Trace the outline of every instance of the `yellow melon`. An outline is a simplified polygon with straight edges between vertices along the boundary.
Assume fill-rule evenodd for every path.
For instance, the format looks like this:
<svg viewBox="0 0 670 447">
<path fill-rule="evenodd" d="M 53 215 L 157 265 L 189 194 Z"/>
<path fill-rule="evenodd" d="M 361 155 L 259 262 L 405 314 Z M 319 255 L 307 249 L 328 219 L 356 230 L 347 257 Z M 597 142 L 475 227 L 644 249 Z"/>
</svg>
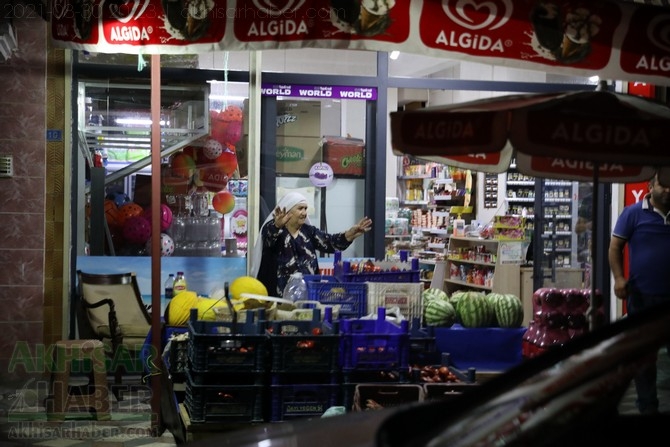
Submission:
<svg viewBox="0 0 670 447">
<path fill-rule="evenodd" d="M 198 319 L 212 321 L 216 320 L 216 314 L 213 309 L 218 306 L 226 306 L 226 302 L 218 299 L 200 297 L 197 304 L 198 314 Z"/>
<path fill-rule="evenodd" d="M 268 291 L 264 284 L 256 278 L 249 276 L 241 276 L 232 281 L 229 288 L 230 296 L 232 300 L 242 300 L 241 294 L 244 293 L 256 294 L 257 295 L 268 296 Z"/>
<path fill-rule="evenodd" d="M 183 291 L 174 296 L 169 302 L 164 315 L 165 322 L 170 326 L 186 326 L 190 316 L 190 310 L 193 308 L 197 308 L 199 299 L 195 292 L 187 291 Z"/>
</svg>

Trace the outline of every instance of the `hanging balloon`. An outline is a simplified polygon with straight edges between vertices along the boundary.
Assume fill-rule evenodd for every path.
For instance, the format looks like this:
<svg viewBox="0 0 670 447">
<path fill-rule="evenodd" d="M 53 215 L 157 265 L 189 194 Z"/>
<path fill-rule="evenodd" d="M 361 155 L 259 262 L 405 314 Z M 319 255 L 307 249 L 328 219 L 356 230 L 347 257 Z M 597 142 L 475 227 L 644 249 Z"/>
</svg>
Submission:
<svg viewBox="0 0 670 447">
<path fill-rule="evenodd" d="M 234 173 L 237 168 L 238 164 L 237 157 L 235 153 L 229 150 L 224 150 L 220 156 L 215 160 L 216 166 L 223 172 L 230 177 Z"/>
<path fill-rule="evenodd" d="M 220 213 L 225 215 L 233 210 L 235 205 L 235 198 L 233 194 L 226 190 L 225 191 L 221 191 L 215 194 L 212 199 L 212 205 L 215 210 Z"/>
<path fill-rule="evenodd" d="M 171 161 L 172 175 L 178 177 L 187 179 L 191 178 L 195 171 L 196 166 L 195 163 L 194 158 L 182 152 L 178 152 L 172 157 Z"/>
<path fill-rule="evenodd" d="M 243 120 L 243 113 L 241 108 L 237 106 L 233 105 L 229 105 L 226 109 L 222 111 L 220 115 L 224 121 L 233 122 L 235 121 L 240 122 Z"/>
<path fill-rule="evenodd" d="M 198 184 L 201 184 L 207 191 L 218 192 L 226 188 L 229 178 L 230 177 L 216 165 L 211 165 L 198 170 Z"/>
<path fill-rule="evenodd" d="M 228 124 L 224 133 L 223 137 L 223 141 L 230 144 L 235 145 L 241 139 L 242 131 L 242 121 L 233 121 Z"/>
<path fill-rule="evenodd" d="M 221 143 L 215 139 L 209 138 L 205 144 L 203 151 L 205 157 L 210 160 L 214 160 L 221 155 L 223 151 L 223 147 Z"/>
</svg>

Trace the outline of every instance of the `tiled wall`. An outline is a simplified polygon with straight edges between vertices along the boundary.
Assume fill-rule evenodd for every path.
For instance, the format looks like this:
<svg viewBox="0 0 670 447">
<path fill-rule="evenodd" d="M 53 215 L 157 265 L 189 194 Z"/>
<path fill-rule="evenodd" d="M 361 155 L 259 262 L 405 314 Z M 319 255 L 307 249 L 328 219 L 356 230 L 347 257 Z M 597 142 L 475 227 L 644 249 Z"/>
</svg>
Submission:
<svg viewBox="0 0 670 447">
<path fill-rule="evenodd" d="M 62 51 L 48 51 L 47 22 L 39 18 L 23 19 L 14 20 L 20 46 L 10 59 L 0 64 L 0 154 L 13 157 L 14 177 L 0 179 L 0 287 L 0 382 L 6 383 L 41 371 L 44 367 L 37 354 L 40 347 L 61 335 L 62 293 L 63 145 L 46 145 L 47 118 L 63 128 L 62 118 L 64 107 L 62 85 L 58 96 L 47 94 L 47 70 L 52 71 L 51 64 L 61 67 L 53 73 L 62 78 Z"/>
</svg>

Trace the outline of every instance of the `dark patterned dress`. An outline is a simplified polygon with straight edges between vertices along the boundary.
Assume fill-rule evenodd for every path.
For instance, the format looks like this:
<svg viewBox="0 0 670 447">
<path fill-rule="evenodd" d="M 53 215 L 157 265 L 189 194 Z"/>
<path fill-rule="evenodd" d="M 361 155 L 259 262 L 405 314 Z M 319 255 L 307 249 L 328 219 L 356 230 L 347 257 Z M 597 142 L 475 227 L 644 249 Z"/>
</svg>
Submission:
<svg viewBox="0 0 670 447">
<path fill-rule="evenodd" d="M 304 275 L 319 275 L 318 252 L 332 253 L 347 249 L 351 244 L 346 238 L 344 232 L 332 234 L 327 233 L 310 224 L 302 224 L 298 234 L 294 239 L 286 228 L 277 228 L 272 218 L 261 230 L 261 236 L 263 243 L 263 250 L 261 262 L 257 277 L 266 287 L 270 295 L 281 297 L 290 276 L 296 272 L 300 272 Z"/>
</svg>

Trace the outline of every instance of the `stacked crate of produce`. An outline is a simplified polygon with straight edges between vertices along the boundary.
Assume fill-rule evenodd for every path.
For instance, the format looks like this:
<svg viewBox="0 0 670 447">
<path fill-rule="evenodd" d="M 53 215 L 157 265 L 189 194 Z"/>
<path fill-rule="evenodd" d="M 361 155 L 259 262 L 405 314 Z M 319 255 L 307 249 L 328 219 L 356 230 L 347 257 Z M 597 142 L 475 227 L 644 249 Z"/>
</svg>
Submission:
<svg viewBox="0 0 670 447">
<path fill-rule="evenodd" d="M 358 384 L 367 383 L 376 383 L 393 384 L 406 383 L 409 379 L 409 363 L 410 341 L 409 324 L 408 320 L 403 320 L 398 323 L 386 320 L 386 308 L 380 307 L 377 311 L 377 319 L 355 319 L 341 320 L 340 365 L 342 369 L 342 403 L 348 411 L 353 408 L 355 388 Z"/>
<path fill-rule="evenodd" d="M 309 417 L 319 417 L 329 408 L 340 404 L 339 388 L 340 380 L 339 358 L 340 338 L 338 322 L 322 321 L 319 309 L 314 309 L 312 321 L 298 320 L 273 321 L 267 330 L 271 351 L 268 419 L 272 422 L 277 422 Z"/>
<path fill-rule="evenodd" d="M 195 423 L 238 424 L 264 422 L 265 385 L 268 368 L 268 341 L 266 333 L 267 322 L 263 321 L 254 321 L 253 311 L 247 315 L 244 323 L 217 321 L 205 321 L 197 319 L 197 309 L 192 309 L 188 326 L 189 331 L 188 348 L 188 369 L 186 375 L 186 390 L 184 403 L 191 421 Z"/>
</svg>

